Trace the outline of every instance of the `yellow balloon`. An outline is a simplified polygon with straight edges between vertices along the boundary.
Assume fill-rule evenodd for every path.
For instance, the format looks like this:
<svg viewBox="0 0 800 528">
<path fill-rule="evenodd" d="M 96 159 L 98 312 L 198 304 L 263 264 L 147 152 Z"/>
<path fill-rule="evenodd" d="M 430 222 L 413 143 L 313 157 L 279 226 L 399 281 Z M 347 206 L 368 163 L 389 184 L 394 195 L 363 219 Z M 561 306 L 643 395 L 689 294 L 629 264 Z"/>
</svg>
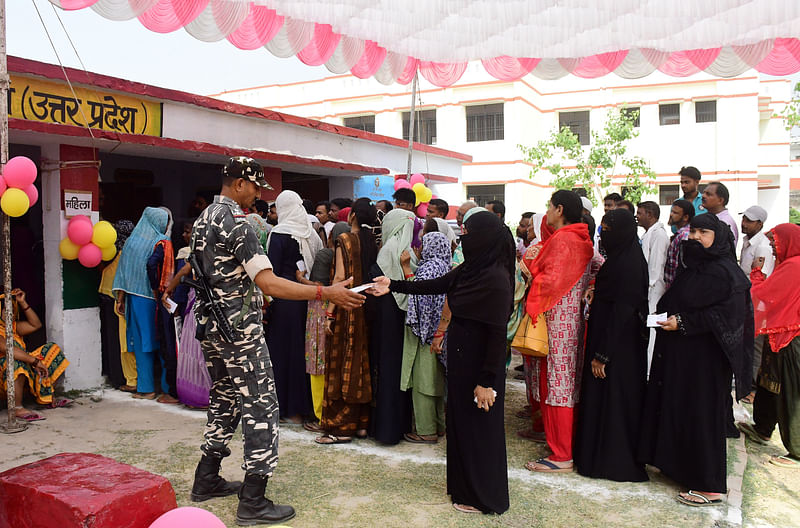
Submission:
<svg viewBox="0 0 800 528">
<path fill-rule="evenodd" d="M 117 237 L 117 233 L 112 224 L 105 220 L 97 222 L 93 227 L 93 233 L 91 242 L 102 249 L 107 248 L 113 245 Z"/>
<path fill-rule="evenodd" d="M 59 245 L 59 250 L 61 255 L 63 259 L 68 260 L 74 260 L 78 258 L 78 254 L 81 247 L 75 244 L 67 237 L 62 240 Z"/>
<path fill-rule="evenodd" d="M 420 200 L 424 203 L 430 202 L 432 198 L 432 190 L 424 186 L 423 195 Z"/>
<path fill-rule="evenodd" d="M 117 251 L 116 247 L 113 244 L 107 247 L 101 248 L 102 258 L 103 261 L 109 261 L 113 259 L 116 255 Z"/>
<path fill-rule="evenodd" d="M 4 213 L 11 217 L 18 217 L 23 215 L 28 211 L 30 204 L 28 196 L 23 190 L 15 188 L 7 188 L 0 199 L 0 207 Z"/>
</svg>

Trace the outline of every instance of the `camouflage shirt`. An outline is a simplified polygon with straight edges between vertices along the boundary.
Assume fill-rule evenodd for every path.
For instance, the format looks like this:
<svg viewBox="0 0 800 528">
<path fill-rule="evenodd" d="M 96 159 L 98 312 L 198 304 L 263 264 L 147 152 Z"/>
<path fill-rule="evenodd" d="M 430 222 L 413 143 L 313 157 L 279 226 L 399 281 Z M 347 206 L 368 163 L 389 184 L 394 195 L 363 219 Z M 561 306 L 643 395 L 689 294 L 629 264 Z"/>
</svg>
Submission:
<svg viewBox="0 0 800 528">
<path fill-rule="evenodd" d="M 263 294 L 253 281 L 259 272 L 272 267 L 259 242 L 258 238 L 238 204 L 225 196 L 215 196 L 214 202 L 205 209 L 194 223 L 190 245 L 197 256 L 198 262 L 220 302 L 220 306 L 234 331 L 235 340 L 263 335 L 262 314 Z M 213 317 L 209 317 L 203 302 L 198 298 L 194 309 L 199 324 L 206 323 L 208 335 L 218 334 L 217 324 Z"/>
</svg>

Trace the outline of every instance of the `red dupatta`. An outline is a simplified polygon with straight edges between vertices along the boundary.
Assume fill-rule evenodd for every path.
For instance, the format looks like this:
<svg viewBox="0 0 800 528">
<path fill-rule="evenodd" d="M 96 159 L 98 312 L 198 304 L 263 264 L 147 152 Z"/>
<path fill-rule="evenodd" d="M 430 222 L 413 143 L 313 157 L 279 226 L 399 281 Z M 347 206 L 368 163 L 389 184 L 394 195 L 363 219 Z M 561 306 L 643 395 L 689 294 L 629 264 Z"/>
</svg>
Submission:
<svg viewBox="0 0 800 528">
<path fill-rule="evenodd" d="M 752 285 L 751 292 L 754 310 L 756 335 L 768 335 L 771 349 L 776 353 L 787 345 L 800 334 L 800 286 L 796 283 L 800 273 L 800 226 L 786 223 L 777 226 L 771 230 L 775 245 L 777 263 L 772 274 L 767 279 L 758 269 L 751 274 Z"/>
<path fill-rule="evenodd" d="M 581 222 L 564 226 L 545 239 L 539 254 L 529 267 L 532 278 L 525 309 L 533 321 L 540 314 L 546 312 L 559 302 L 561 298 L 569 292 L 585 271 L 593 255 L 593 246 L 586 225 Z M 542 234 L 544 239 L 546 223 L 543 222 Z"/>
</svg>

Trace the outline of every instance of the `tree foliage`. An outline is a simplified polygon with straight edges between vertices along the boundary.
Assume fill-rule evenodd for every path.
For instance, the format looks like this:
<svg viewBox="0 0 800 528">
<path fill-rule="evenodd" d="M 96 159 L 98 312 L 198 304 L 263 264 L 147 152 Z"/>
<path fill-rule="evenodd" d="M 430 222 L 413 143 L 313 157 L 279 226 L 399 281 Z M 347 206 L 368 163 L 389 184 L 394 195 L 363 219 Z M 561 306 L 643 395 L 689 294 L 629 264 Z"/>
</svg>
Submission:
<svg viewBox="0 0 800 528">
<path fill-rule="evenodd" d="M 518 145 L 526 160 L 534 165 L 529 177 L 535 178 L 543 171 L 550 174 L 549 184 L 557 189 L 586 188 L 589 199 L 597 206 L 612 184 L 612 177 L 621 170 L 625 170 L 625 180 L 622 185 L 625 190 L 625 198 L 637 204 L 645 193 L 655 193 L 655 174 L 647 161 L 640 157 L 627 154 L 628 142 L 639 134 L 634 125 L 639 111 L 616 110 L 610 113 L 601 133 L 591 132 L 590 146 L 581 145 L 578 137 L 566 126 L 531 147 Z"/>
<path fill-rule="evenodd" d="M 800 126 L 800 81 L 795 85 L 793 96 L 789 103 L 786 106 L 784 111 L 785 125 L 787 130 L 791 130 L 795 127 Z"/>
</svg>

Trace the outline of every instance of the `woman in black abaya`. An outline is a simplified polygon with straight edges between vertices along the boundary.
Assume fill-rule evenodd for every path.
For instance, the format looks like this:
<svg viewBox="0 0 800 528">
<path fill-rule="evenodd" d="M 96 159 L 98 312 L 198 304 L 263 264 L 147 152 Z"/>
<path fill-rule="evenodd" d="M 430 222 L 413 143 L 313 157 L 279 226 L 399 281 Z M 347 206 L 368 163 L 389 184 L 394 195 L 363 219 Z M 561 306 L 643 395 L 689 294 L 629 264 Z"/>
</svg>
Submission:
<svg viewBox="0 0 800 528">
<path fill-rule="evenodd" d="M 411 282 L 377 278 L 373 294 L 380 295 L 390 292 L 425 295 L 446 293 L 452 316 L 447 337 L 448 392 L 446 417 L 447 437 L 447 487 L 455 508 L 464 513 L 503 513 L 509 507 L 503 405 L 505 384 L 506 326 L 513 304 L 515 245 L 510 232 L 494 214 L 487 211 L 474 214 L 465 223 L 467 233 L 461 237 L 465 263 L 437 279 Z"/>
<path fill-rule="evenodd" d="M 658 313 L 668 312 L 669 316 L 658 331 L 647 391 L 640 449 L 641 461 L 660 468 L 663 473 L 689 489 L 676 497 L 680 502 L 693 506 L 706 506 L 721 503 L 720 495 L 726 493 L 726 424 L 729 415 L 731 374 L 735 374 L 737 399 L 748 395 L 752 360 L 754 320 L 749 290 L 750 283 L 735 261 L 733 236 L 727 225 L 710 213 L 693 217 L 689 239 L 682 243 L 682 260 L 676 279 L 658 304 Z"/>
<path fill-rule="evenodd" d="M 648 481 L 643 464 L 636 461 L 646 383 L 647 353 L 647 338 L 643 319 L 647 315 L 648 268 L 637 237 L 635 217 L 626 209 L 614 209 L 602 218 L 601 240 L 608 257 L 597 275 L 588 326 L 587 346 L 573 455 L 577 471 L 583 476 L 621 481 Z"/>
</svg>

